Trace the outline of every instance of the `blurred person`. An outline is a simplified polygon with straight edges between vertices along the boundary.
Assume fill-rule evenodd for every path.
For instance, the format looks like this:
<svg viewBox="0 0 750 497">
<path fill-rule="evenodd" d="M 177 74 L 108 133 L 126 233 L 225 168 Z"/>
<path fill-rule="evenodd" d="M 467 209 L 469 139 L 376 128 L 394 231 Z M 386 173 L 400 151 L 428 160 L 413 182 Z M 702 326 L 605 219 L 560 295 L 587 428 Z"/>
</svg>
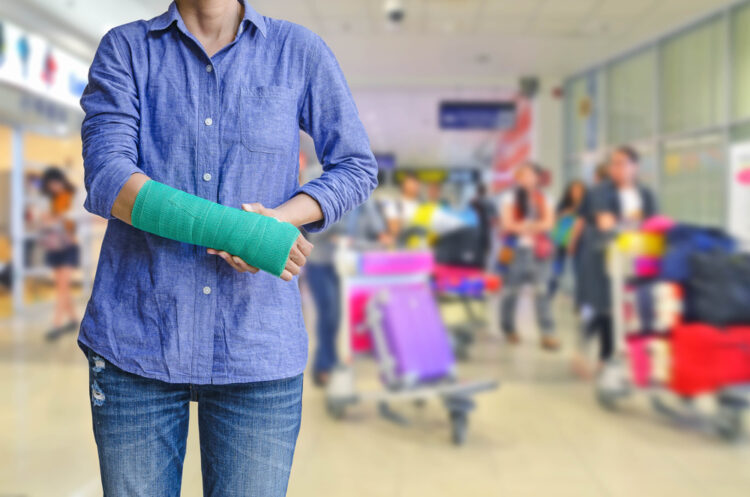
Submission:
<svg viewBox="0 0 750 497">
<path fill-rule="evenodd" d="M 398 196 L 385 203 L 384 208 L 384 214 L 390 235 L 393 240 L 399 240 L 407 229 L 411 227 L 420 204 L 420 197 L 422 185 L 417 176 L 411 172 L 406 172 L 402 178 Z"/>
<path fill-rule="evenodd" d="M 591 192 L 594 187 L 601 184 L 609 178 L 609 165 L 608 161 L 602 161 L 596 167 L 590 185 L 586 190 L 582 199 L 579 205 L 575 223 L 571 232 L 568 247 L 569 254 L 574 255 L 577 253 L 578 242 L 585 226 L 585 223 L 579 212 L 586 210 L 591 196 Z"/>
<path fill-rule="evenodd" d="M 241 495 L 276 497 L 285 495 L 300 426 L 303 376 L 307 358 L 307 341 L 296 278 L 313 249 L 297 230 L 323 231 L 368 197 L 376 185 L 377 166 L 346 81 L 332 52 L 318 36 L 296 24 L 261 16 L 244 0 L 178 0 L 162 16 L 113 28 L 101 39 L 81 102 L 85 115 L 82 130 L 87 209 L 109 220 L 93 290 L 78 338 L 89 359 L 90 402 L 104 495 L 163 496 L 180 494 L 191 401 L 198 403 L 204 496 Z M 299 129 L 311 134 L 324 174 L 298 186 Z"/>
<path fill-rule="evenodd" d="M 553 230 L 552 237 L 555 247 L 555 254 L 553 264 L 553 275 L 549 287 L 549 291 L 551 298 L 555 295 L 567 261 L 570 257 L 568 248 L 578 216 L 578 212 L 581 204 L 586 194 L 586 186 L 582 181 L 578 180 L 569 183 L 566 187 L 556 209 L 556 215 L 555 226 Z"/>
<path fill-rule="evenodd" d="M 641 222 L 657 213 L 656 201 L 652 191 L 638 182 L 639 153 L 633 148 L 624 144 L 611 153 L 608 170 L 608 177 L 590 190 L 590 196 L 581 207 L 580 215 L 585 225 L 580 239 L 578 282 L 584 342 L 591 336 L 598 336 L 600 343 L 598 370 L 614 353 L 614 338 L 610 282 L 607 274 L 605 257 L 607 244 L 619 230 L 637 227 Z M 580 356 L 573 364 L 580 376 L 590 377 L 592 370 Z"/>
<path fill-rule="evenodd" d="M 520 339 L 516 329 L 515 317 L 520 291 L 525 284 L 533 285 L 536 317 L 542 336 L 540 344 L 544 350 L 555 350 L 559 348 L 559 343 L 555 335 L 554 323 L 549 294 L 547 290 L 550 274 L 553 247 L 548 235 L 554 224 L 554 215 L 551 203 L 539 186 L 539 170 L 533 163 L 526 163 L 519 167 L 515 174 L 516 187 L 503 198 L 501 210 L 504 239 L 504 250 L 511 250 L 501 298 L 501 317 L 502 329 L 511 344 L 518 344 Z"/>
<path fill-rule="evenodd" d="M 72 291 L 72 273 L 79 264 L 79 247 L 76 241 L 76 227 L 71 215 L 75 196 L 75 189 L 61 169 L 49 166 L 42 174 L 40 187 L 41 193 L 49 199 L 49 211 L 42 216 L 41 243 L 45 250 L 45 263 L 52 269 L 55 292 L 55 304 L 53 316 L 53 328 L 46 333 L 47 340 L 55 340 L 64 334 L 76 331 L 78 327 L 78 318 L 74 307 Z"/>
<path fill-rule="evenodd" d="M 377 202 L 373 199 L 369 199 L 345 216 L 341 223 L 345 226 L 344 233 L 347 238 L 351 240 L 354 246 L 360 246 L 369 247 L 374 245 L 387 246 L 391 246 L 393 241 L 388 229 L 387 223 Z"/>
<path fill-rule="evenodd" d="M 317 248 L 310 254 L 306 267 L 306 275 L 316 310 L 316 335 L 317 339 L 313 362 L 313 379 L 316 386 L 327 386 L 331 372 L 338 363 L 337 338 L 341 317 L 341 306 L 340 281 L 335 264 L 337 246 L 343 237 L 349 239 L 355 247 L 371 247 L 375 245 L 388 245 L 390 240 L 385 224 L 373 201 L 367 201 L 346 215 L 337 223 L 326 231 L 308 234 L 307 238 Z"/>
<path fill-rule="evenodd" d="M 307 238 L 316 248 L 308 258 L 306 266 L 306 280 L 311 292 L 316 311 L 316 348 L 314 353 L 312 370 L 314 385 L 322 387 L 327 385 L 332 370 L 338 362 L 336 346 L 336 338 L 341 318 L 340 299 L 340 285 L 335 263 L 336 246 L 340 233 L 343 229 L 343 222 L 340 222 L 323 232 L 308 234 Z"/>
<path fill-rule="evenodd" d="M 470 202 L 470 206 L 476 214 L 480 233 L 480 238 L 479 242 L 482 253 L 482 259 L 486 261 L 486 267 L 488 267 L 490 262 L 489 260 L 492 248 L 492 238 L 497 226 L 497 211 L 495 203 L 487 194 L 487 186 L 483 183 L 478 183 L 476 189 L 476 193 L 474 197 Z"/>
</svg>

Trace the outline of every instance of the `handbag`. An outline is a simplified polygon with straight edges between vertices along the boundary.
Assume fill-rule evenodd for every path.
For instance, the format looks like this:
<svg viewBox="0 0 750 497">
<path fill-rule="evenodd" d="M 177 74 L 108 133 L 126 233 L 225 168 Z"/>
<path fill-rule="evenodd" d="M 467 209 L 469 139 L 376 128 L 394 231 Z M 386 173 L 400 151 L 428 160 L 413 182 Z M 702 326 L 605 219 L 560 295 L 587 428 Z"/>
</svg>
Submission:
<svg viewBox="0 0 750 497">
<path fill-rule="evenodd" d="M 515 250 L 512 246 L 503 245 L 498 252 L 498 263 L 502 266 L 506 266 L 510 265 L 513 261 L 515 257 Z"/>
<path fill-rule="evenodd" d="M 543 260 L 549 258 L 553 255 L 554 251 L 554 246 L 550 238 L 545 234 L 539 234 L 534 241 L 534 253 L 537 259 Z"/>
</svg>

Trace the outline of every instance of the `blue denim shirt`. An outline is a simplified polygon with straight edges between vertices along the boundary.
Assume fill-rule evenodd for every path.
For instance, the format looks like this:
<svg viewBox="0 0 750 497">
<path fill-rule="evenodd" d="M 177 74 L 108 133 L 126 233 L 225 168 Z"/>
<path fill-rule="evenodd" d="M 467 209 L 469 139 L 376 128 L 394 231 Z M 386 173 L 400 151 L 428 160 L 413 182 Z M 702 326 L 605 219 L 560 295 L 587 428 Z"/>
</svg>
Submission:
<svg viewBox="0 0 750 497">
<path fill-rule="evenodd" d="M 206 255 L 206 248 L 172 241 L 136 229 L 112 217 L 111 208 L 121 188 L 133 173 L 142 172 L 155 180 L 221 204 L 240 207 L 242 203 L 259 202 L 273 208 L 302 191 L 319 201 L 325 220 L 305 228 L 309 231 L 321 231 L 368 197 L 376 184 L 376 164 L 345 79 L 332 53 L 318 36 L 298 25 L 261 16 L 248 5 L 234 41 L 210 58 L 187 29 L 174 3 L 166 13 L 149 21 L 140 21 L 117 27 L 103 37 L 90 70 L 88 85 L 80 102 L 85 113 L 82 131 L 87 210 L 109 219 L 93 290 L 81 327 L 79 341 L 120 368 L 138 375 L 174 383 L 220 384 L 278 379 L 302 373 L 307 359 L 307 336 L 303 322 L 297 281 L 287 282 L 268 274 L 238 274 L 217 256 Z M 324 172 L 319 178 L 299 187 L 299 129 L 311 134 Z"/>
</svg>

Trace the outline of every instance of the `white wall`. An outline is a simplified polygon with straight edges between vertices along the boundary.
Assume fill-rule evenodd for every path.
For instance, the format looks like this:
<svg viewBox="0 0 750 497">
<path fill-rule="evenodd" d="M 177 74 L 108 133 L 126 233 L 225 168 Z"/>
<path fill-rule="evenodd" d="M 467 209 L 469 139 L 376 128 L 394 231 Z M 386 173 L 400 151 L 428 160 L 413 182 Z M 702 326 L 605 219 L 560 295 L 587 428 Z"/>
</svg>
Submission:
<svg viewBox="0 0 750 497">
<path fill-rule="evenodd" d="M 563 100 L 554 96 L 555 88 L 561 86 L 561 78 L 548 78 L 541 79 L 539 91 L 535 100 L 535 113 L 533 147 L 533 156 L 535 160 L 551 171 L 553 182 L 553 191 L 558 192 L 563 188 L 562 182 L 563 162 Z"/>
</svg>

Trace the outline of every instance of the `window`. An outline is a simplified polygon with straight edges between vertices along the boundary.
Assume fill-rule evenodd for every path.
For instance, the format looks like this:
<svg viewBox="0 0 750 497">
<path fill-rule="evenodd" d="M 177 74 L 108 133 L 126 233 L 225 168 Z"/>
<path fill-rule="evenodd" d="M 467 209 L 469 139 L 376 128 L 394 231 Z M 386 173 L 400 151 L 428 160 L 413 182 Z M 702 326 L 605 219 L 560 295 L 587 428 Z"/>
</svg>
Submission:
<svg viewBox="0 0 750 497">
<path fill-rule="evenodd" d="M 715 126 L 723 122 L 725 117 L 723 111 L 724 103 L 725 73 L 724 54 L 726 27 L 723 18 L 717 18 L 665 41 L 661 49 L 662 62 L 661 67 L 661 111 L 663 131 L 669 134 Z"/>
<path fill-rule="evenodd" d="M 732 117 L 736 119 L 750 118 L 750 4 L 746 4 L 734 10 L 731 23 L 732 49 L 732 86 L 733 92 Z"/>
<path fill-rule="evenodd" d="M 656 53 L 655 49 L 651 49 L 611 64 L 606 70 L 607 92 L 607 142 L 611 145 L 626 143 L 653 135 L 655 128 L 654 102 L 655 98 L 655 73 Z"/>
</svg>

